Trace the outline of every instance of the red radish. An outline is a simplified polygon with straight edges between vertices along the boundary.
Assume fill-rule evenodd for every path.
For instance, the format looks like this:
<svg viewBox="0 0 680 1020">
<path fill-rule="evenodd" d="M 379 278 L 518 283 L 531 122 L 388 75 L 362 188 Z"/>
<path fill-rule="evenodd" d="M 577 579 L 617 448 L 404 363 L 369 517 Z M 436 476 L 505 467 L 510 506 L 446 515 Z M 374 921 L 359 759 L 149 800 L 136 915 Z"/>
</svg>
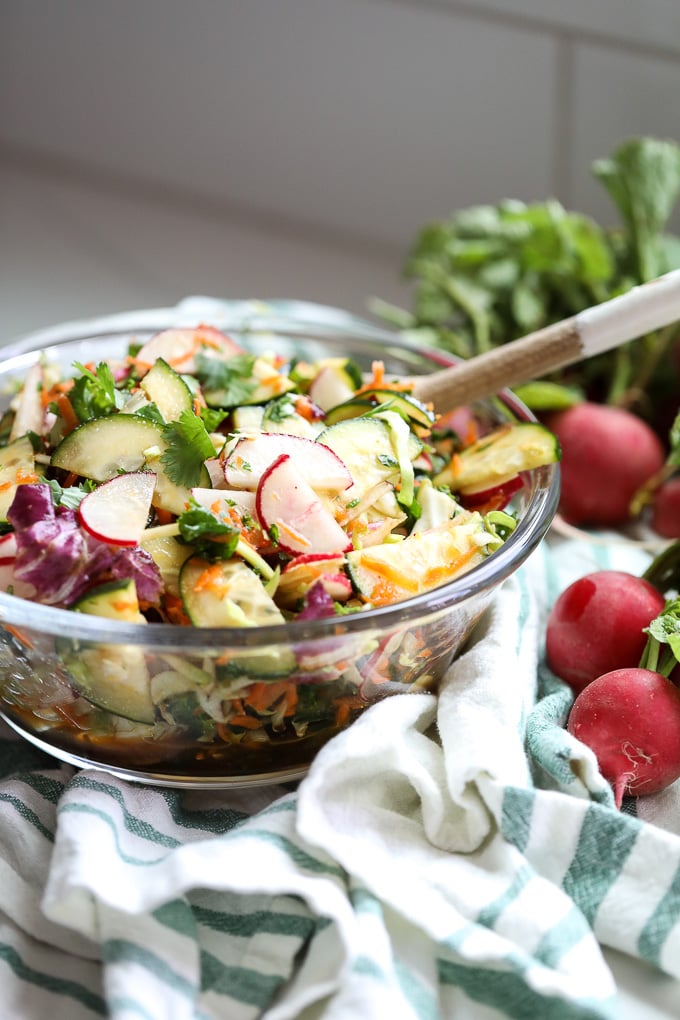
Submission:
<svg viewBox="0 0 680 1020">
<path fill-rule="evenodd" d="M 352 587 L 348 577 L 343 573 L 344 559 L 343 555 L 329 555 L 324 553 L 316 554 L 302 554 L 293 558 L 282 570 L 276 595 L 283 601 L 289 602 L 298 600 L 301 593 L 305 592 L 319 581 L 331 597 L 337 601 L 343 601 L 351 596 Z"/>
<path fill-rule="evenodd" d="M 346 534 L 309 485 L 300 475 L 290 456 L 284 453 L 267 468 L 258 485 L 256 496 L 256 505 L 258 517 L 270 534 L 274 534 L 281 549 L 292 554 L 303 553 L 341 553 L 351 548 L 351 542 Z"/>
<path fill-rule="evenodd" d="M 157 333 L 140 348 L 135 359 L 138 364 L 151 366 L 158 358 L 163 358 L 177 371 L 190 374 L 195 368 L 194 356 L 198 353 L 210 353 L 223 359 L 243 352 L 241 347 L 214 327 L 203 325 L 195 328 L 173 328 Z"/>
<path fill-rule="evenodd" d="M 14 532 L 8 532 L 0 537 L 0 565 L 8 565 L 13 564 L 16 556 L 17 550 L 16 536 Z"/>
<path fill-rule="evenodd" d="M 662 443 L 652 429 L 637 416 L 625 410 L 584 401 L 548 418 L 545 423 L 556 434 L 562 450 L 560 511 L 565 519 L 573 524 L 617 525 L 629 519 L 631 499 L 641 486 L 663 466 L 665 459 Z"/>
<path fill-rule="evenodd" d="M 84 529 L 100 541 L 119 546 L 134 546 L 138 544 L 147 523 L 157 476 L 151 472 L 132 472 L 116 476 L 102 484 L 83 499 L 78 508 L 79 520 Z"/>
<path fill-rule="evenodd" d="M 18 597 L 28 599 L 35 599 L 36 593 L 34 585 L 14 578 L 14 568 L 17 549 L 16 536 L 14 532 L 10 532 L 0 537 L 0 592 L 10 592 Z"/>
<path fill-rule="evenodd" d="M 586 575 L 572 583 L 557 599 L 548 618 L 546 634 L 546 651 L 548 664 L 555 674 L 567 682 L 577 693 L 603 673 L 625 666 L 638 666 L 648 636 L 642 630 L 664 609 L 665 601 L 661 593 L 645 579 L 621 571 L 603 570 Z"/>
<path fill-rule="evenodd" d="M 669 538 L 680 538 L 680 476 L 673 478 L 661 485 L 655 494 L 652 507 L 651 526 L 659 535 Z"/>
<path fill-rule="evenodd" d="M 624 795 L 646 795 L 661 791 L 680 777 L 680 690 L 662 675 L 650 670 L 636 667 L 614 670 L 599 677 L 578 695 L 572 707 L 567 727 L 571 734 L 591 748 L 597 758 L 601 774 L 613 785 L 616 805 L 620 807 Z"/>
<path fill-rule="evenodd" d="M 468 491 L 460 494 L 460 501 L 468 509 L 477 509 L 486 512 L 491 509 L 501 509 L 506 506 L 513 494 L 523 487 L 522 477 L 518 475 L 503 483 L 485 489 L 472 492 Z"/>
<path fill-rule="evenodd" d="M 315 491 L 337 492 L 349 488 L 353 481 L 349 471 L 341 459 L 328 447 L 312 439 L 281 433 L 270 433 L 264 432 L 254 436 L 242 436 L 224 461 L 224 474 L 227 485 L 231 487 L 255 490 L 266 469 L 283 453 L 294 459 L 298 473 Z"/>
</svg>

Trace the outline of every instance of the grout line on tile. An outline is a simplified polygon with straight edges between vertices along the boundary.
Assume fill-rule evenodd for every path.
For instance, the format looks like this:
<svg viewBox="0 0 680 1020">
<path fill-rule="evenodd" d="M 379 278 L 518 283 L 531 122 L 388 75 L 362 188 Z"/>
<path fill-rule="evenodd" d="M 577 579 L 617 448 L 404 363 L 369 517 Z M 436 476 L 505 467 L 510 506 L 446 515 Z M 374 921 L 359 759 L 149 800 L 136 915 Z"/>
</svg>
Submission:
<svg viewBox="0 0 680 1020">
<path fill-rule="evenodd" d="M 104 193 L 135 202 L 142 202 L 160 209 L 170 206 L 176 211 L 203 219 L 220 220 L 265 235 L 275 235 L 354 255 L 358 249 L 368 256 L 403 260 L 405 252 L 401 245 L 383 241 L 375 237 L 333 230 L 274 211 L 199 193 L 132 174 L 127 174 L 41 150 L 37 148 L 13 143 L 0 138 L 0 162 L 10 169 L 39 178 L 48 178 L 74 188 L 86 188 L 92 193 Z"/>
<path fill-rule="evenodd" d="M 557 35 L 568 36 L 575 42 L 599 46 L 605 49 L 654 58 L 675 63 L 680 62 L 680 44 L 675 46 L 641 42 L 595 29 L 568 26 L 544 16 L 502 11 L 495 6 L 485 7 L 475 0 L 369 0 L 373 3 L 386 3 L 409 8 L 429 9 L 481 22 L 499 25 L 537 35 L 553 37 Z"/>
<path fill-rule="evenodd" d="M 573 198 L 573 192 L 570 168 L 570 152 L 572 147 L 574 134 L 574 45 L 570 37 L 560 36 L 557 40 L 555 74 L 555 92 L 553 128 L 552 156 L 553 160 L 552 175 L 554 193 L 559 196 L 562 204 L 569 208 Z"/>
</svg>

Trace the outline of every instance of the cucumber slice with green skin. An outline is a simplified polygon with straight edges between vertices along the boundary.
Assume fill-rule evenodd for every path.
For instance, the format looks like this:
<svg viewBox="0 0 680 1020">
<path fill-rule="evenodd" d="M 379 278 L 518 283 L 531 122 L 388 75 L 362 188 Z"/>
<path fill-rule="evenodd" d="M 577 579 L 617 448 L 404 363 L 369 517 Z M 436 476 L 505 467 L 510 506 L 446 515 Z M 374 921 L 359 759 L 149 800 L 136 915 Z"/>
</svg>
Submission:
<svg viewBox="0 0 680 1020">
<path fill-rule="evenodd" d="M 486 531 L 482 517 L 476 512 L 463 512 L 459 516 L 436 527 L 413 533 L 400 542 L 379 545 L 353 551 L 346 555 L 347 571 L 357 594 L 368 603 L 377 606 L 386 605 L 409 598 L 444 584 L 480 563 L 487 555 L 485 544 L 494 540 Z"/>
<path fill-rule="evenodd" d="M 469 494 L 505 483 L 522 472 L 559 461 L 561 454 L 558 438 L 540 423 L 524 422 L 505 427 L 483 437 L 471 446 L 461 451 L 434 479 L 434 485 L 447 485 L 454 491 L 463 494 Z"/>
<path fill-rule="evenodd" d="M 100 482 L 107 481 L 122 472 L 137 471 L 144 467 L 148 451 L 163 447 L 161 430 L 157 424 L 133 414 L 114 414 L 107 417 L 92 419 L 79 426 L 61 440 L 51 456 L 51 466 Z"/>
<path fill-rule="evenodd" d="M 213 627 L 254 627 L 284 623 L 284 617 L 252 570 L 240 560 L 233 559 L 212 564 L 198 556 L 192 556 L 182 566 L 179 576 L 180 594 L 187 614 L 194 626 Z M 236 653 L 219 668 L 223 676 L 241 674 L 253 677 L 280 677 L 289 675 L 295 668 L 295 658 L 291 649 L 282 644 L 283 647 L 259 650 L 255 648 Z"/>
<path fill-rule="evenodd" d="M 362 397 L 353 397 L 353 398 L 337 405 L 330 409 L 325 415 L 324 419 L 327 427 L 346 420 L 364 416 L 375 409 L 375 404 L 366 398 Z"/>
<path fill-rule="evenodd" d="M 39 480 L 36 471 L 34 451 L 30 439 L 25 435 L 0 448 L 0 518 L 3 522 L 7 520 L 7 512 L 13 501 L 18 485 L 25 483 Z"/>
<path fill-rule="evenodd" d="M 354 481 L 352 486 L 340 495 L 344 503 L 349 503 L 361 498 L 383 480 L 397 480 L 399 476 L 399 465 L 390 427 L 384 420 L 378 417 L 367 416 L 338 422 L 324 430 L 318 437 L 318 442 L 328 447 L 337 455 L 347 468 Z M 408 441 L 408 452 L 412 462 L 422 450 L 422 442 L 411 432 Z"/>
<path fill-rule="evenodd" d="M 131 578 L 104 583 L 91 590 L 72 604 L 72 609 L 75 611 L 128 623 L 143 623 L 147 622 L 140 611 L 135 585 Z"/>
<path fill-rule="evenodd" d="M 179 576 L 180 593 L 188 616 L 195 626 L 210 627 L 254 627 L 285 622 L 283 616 L 253 571 L 241 559 L 233 559 L 211 563 L 198 556 L 192 556 L 182 565 Z"/>
<path fill-rule="evenodd" d="M 188 385 L 176 371 L 163 359 L 159 358 L 140 382 L 140 386 L 148 399 L 157 406 L 162 416 L 166 422 L 178 420 L 183 411 L 191 411 L 193 407 L 193 398 Z"/>
<path fill-rule="evenodd" d="M 179 573 L 182 566 L 192 553 L 192 548 L 177 541 L 174 537 L 168 535 L 145 540 L 143 547 L 153 560 L 160 572 L 165 591 L 174 596 L 179 597 Z"/>
<path fill-rule="evenodd" d="M 152 452 L 147 451 L 146 470 L 154 472 L 157 476 L 156 485 L 152 500 L 153 506 L 167 511 L 178 516 L 186 510 L 191 496 L 191 488 L 173 482 L 168 475 L 162 460 L 162 455 L 168 447 L 162 440 Z M 207 467 L 203 464 L 199 481 L 201 487 L 210 488 L 211 484 L 210 474 Z"/>
<path fill-rule="evenodd" d="M 150 691 L 150 679 L 142 649 L 134 646 L 98 644 L 94 647 L 62 648 L 62 655 L 75 688 L 86 700 L 116 715 L 138 722 L 150 724 L 155 723 L 156 715 Z M 121 580 L 100 585 L 78 600 L 72 607 L 74 611 L 135 624 L 146 622 L 139 609 L 135 586 L 133 580 Z"/>
<path fill-rule="evenodd" d="M 435 423 L 435 413 L 424 404 L 409 394 L 386 389 L 375 388 L 362 391 L 362 397 L 372 399 L 381 405 L 390 404 L 389 410 L 397 412 L 415 424 L 424 428 L 429 431 Z"/>
</svg>

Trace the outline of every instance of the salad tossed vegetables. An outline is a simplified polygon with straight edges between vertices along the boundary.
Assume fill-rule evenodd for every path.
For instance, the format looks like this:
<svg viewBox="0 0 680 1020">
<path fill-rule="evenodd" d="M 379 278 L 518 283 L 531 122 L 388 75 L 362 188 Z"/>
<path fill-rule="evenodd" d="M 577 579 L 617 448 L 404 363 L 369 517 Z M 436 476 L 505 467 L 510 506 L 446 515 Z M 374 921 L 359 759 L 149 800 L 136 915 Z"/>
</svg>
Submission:
<svg viewBox="0 0 680 1020">
<path fill-rule="evenodd" d="M 535 422 L 510 423 L 485 434 L 465 409 L 441 419 L 411 396 L 409 383 L 389 378 L 378 361 L 367 378 L 348 357 L 288 361 L 274 353 L 253 355 L 212 326 L 165 329 L 118 359 L 74 364 L 68 372 L 44 358 L 33 365 L 0 424 L 0 590 L 53 607 L 149 627 L 250 628 L 282 624 L 281 645 L 247 648 L 216 660 L 180 661 L 170 653 L 150 661 L 141 648 L 60 640 L 62 666 L 52 714 L 41 708 L 42 726 L 63 726 L 66 717 L 90 743 L 104 736 L 176 743 L 180 735 L 209 744 L 268 742 L 278 734 L 300 737 L 329 724 L 338 726 L 364 705 L 362 686 L 389 680 L 392 648 L 328 642 L 322 657 L 286 643 L 286 624 L 358 613 L 398 602 L 448 582 L 498 550 L 517 522 L 508 504 L 525 471 L 556 460 L 560 453 L 554 435 Z M 435 654 L 413 633 L 398 638 L 402 660 Z M 15 684 L 14 703 L 26 711 L 31 696 Z M 26 651 L 27 643 L 17 631 L 7 638 Z"/>
</svg>

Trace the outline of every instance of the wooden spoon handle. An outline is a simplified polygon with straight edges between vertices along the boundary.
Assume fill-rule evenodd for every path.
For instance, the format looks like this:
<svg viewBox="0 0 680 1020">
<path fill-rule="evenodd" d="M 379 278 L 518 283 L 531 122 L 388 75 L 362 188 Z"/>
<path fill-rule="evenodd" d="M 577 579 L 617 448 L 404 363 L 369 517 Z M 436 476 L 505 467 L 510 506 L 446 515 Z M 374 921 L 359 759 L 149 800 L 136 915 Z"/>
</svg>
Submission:
<svg viewBox="0 0 680 1020">
<path fill-rule="evenodd" d="M 501 389 L 515 386 L 616 347 L 680 319 L 680 270 L 675 270 L 608 301 L 452 367 L 415 379 L 413 393 L 419 400 L 433 404 L 435 410 L 443 413 L 456 407 L 495 394 Z"/>
</svg>

